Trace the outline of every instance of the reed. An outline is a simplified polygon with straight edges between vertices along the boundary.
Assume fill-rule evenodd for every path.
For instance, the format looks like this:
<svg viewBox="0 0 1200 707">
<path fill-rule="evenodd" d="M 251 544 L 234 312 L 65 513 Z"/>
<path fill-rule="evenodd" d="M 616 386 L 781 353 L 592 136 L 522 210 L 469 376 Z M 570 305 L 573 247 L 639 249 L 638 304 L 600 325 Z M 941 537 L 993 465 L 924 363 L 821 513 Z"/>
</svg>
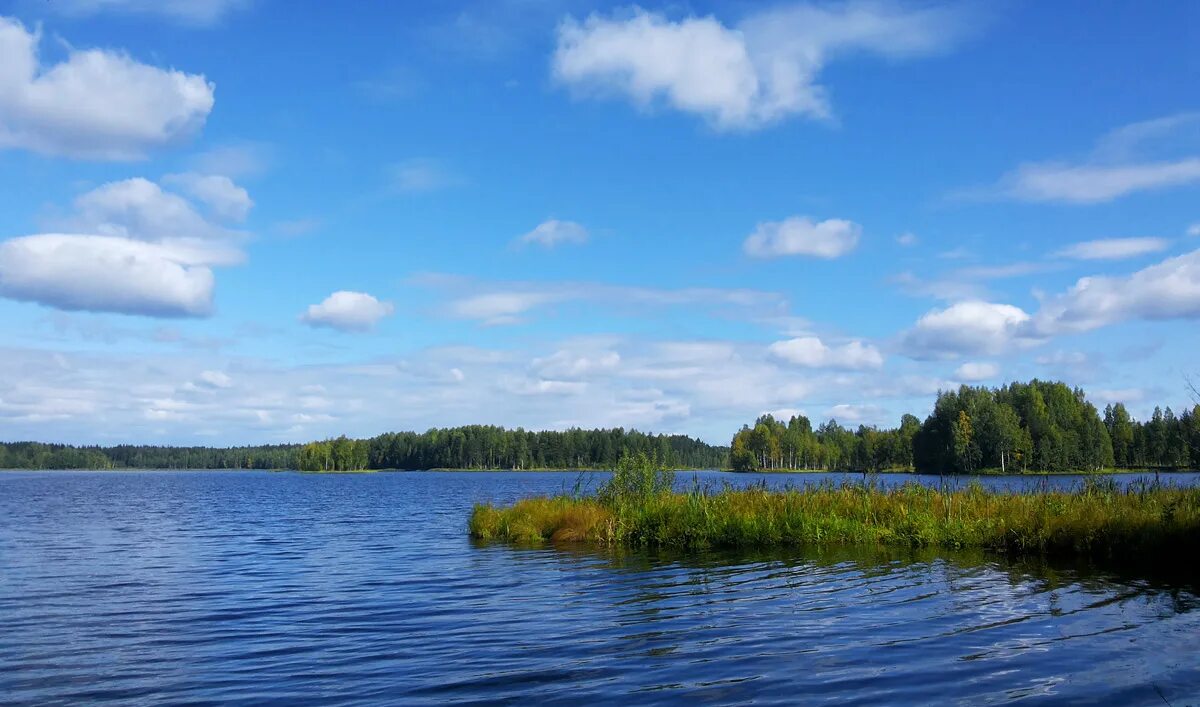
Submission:
<svg viewBox="0 0 1200 707">
<path fill-rule="evenodd" d="M 1200 549 L 1200 489 L 1141 482 L 1121 490 L 1111 479 L 1101 479 L 1069 491 L 1011 493 L 986 491 L 979 483 L 960 490 L 943 490 L 911 484 L 885 489 L 869 483 L 769 490 L 764 486 L 713 491 L 698 486 L 681 493 L 651 482 L 620 495 L 603 488 L 596 496 L 534 497 L 507 507 L 477 504 L 470 519 L 470 533 L 478 539 L 527 543 L 568 542 L 684 549 L 735 548 L 840 544 L 944 548 L 980 548 L 1016 554 L 1069 555 L 1141 560 L 1171 556 L 1184 563 Z M 643 467 L 638 478 L 648 479 Z"/>
</svg>

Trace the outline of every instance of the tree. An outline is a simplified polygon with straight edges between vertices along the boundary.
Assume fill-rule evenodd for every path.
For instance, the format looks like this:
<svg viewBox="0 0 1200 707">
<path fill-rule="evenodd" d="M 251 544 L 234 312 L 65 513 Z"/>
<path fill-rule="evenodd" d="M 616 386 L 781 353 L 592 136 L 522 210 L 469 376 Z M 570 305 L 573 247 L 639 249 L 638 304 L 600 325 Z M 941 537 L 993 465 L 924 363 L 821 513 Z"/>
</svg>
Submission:
<svg viewBox="0 0 1200 707">
<path fill-rule="evenodd" d="M 954 429 L 954 452 L 959 468 L 967 473 L 973 472 L 976 468 L 980 454 L 979 449 L 974 437 L 974 431 L 970 415 L 963 409 L 959 414 Z"/>
</svg>

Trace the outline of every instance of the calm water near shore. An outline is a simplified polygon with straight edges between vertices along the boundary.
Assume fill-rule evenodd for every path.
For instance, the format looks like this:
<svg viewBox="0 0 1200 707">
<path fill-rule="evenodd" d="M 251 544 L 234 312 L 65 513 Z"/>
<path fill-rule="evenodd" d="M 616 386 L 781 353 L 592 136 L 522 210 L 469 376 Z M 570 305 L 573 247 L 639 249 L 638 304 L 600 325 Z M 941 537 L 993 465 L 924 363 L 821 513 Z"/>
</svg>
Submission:
<svg viewBox="0 0 1200 707">
<path fill-rule="evenodd" d="M 190 702 L 381 703 L 485 702 L 598 703 L 795 703 L 982 704 L 998 702 L 1175 705 L 1200 703 L 1200 594 L 1191 581 L 1121 574 L 1115 568 L 1051 565 L 974 553 L 890 552 L 860 548 L 676 555 L 472 544 L 464 528 L 472 504 L 599 485 L 605 474 L 455 472 L 330 475 L 258 472 L 0 472 L 0 703 Z M 861 478 L 858 474 L 733 474 L 680 472 L 677 483 L 796 485 Z M 1071 487 L 1079 477 L 985 477 L 979 483 L 1009 490 Z M 878 474 L 877 483 L 967 484 L 967 479 Z M 1200 485 L 1200 473 L 1161 475 L 1166 483 Z M 1147 475 L 1106 475 L 1122 484 Z"/>
</svg>

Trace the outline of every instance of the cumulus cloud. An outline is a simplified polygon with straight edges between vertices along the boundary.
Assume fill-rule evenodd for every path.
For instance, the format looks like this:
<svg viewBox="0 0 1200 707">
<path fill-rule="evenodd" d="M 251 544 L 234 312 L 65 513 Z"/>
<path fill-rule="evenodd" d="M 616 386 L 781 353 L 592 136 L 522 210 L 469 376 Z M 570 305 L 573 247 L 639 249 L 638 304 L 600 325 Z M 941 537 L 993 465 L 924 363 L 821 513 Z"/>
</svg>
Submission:
<svg viewBox="0 0 1200 707">
<path fill-rule="evenodd" d="M 868 369 L 878 369 L 882 367 L 884 360 L 883 356 L 875 346 L 858 341 L 852 341 L 842 345 L 828 346 L 816 336 L 806 336 L 773 343 L 768 348 L 769 353 L 777 359 L 796 365 L 813 368 Z"/>
<path fill-rule="evenodd" d="M 862 52 L 896 60 L 937 53 L 960 40 L 971 22 L 961 7 L 907 7 L 888 2 L 859 1 L 834 4 L 795 4 L 752 15 L 736 26 L 729 26 L 712 16 L 674 19 L 638 8 L 609 17 L 594 14 L 581 21 L 571 17 L 560 24 L 552 68 L 554 79 L 581 92 L 626 97 L 644 108 L 660 102 L 678 110 L 699 115 L 717 129 L 754 129 L 797 114 L 823 120 L 832 114 L 826 89 L 817 82 L 821 72 L 830 59 Z"/>
<path fill-rule="evenodd" d="M 1031 316 L 1019 307 L 976 300 L 968 300 L 928 312 L 920 317 L 915 325 L 902 335 L 902 345 L 913 358 L 947 358 L 961 355 L 1001 353 L 1029 338 L 1027 327 L 1031 320 Z"/>
<path fill-rule="evenodd" d="M 1186 232 L 1188 236 L 1196 237 L 1200 237 L 1200 223 L 1195 223 L 1188 228 Z"/>
<path fill-rule="evenodd" d="M 150 241 L 190 239 L 198 241 L 216 242 L 237 235 L 204 218 L 187 199 L 176 193 L 166 191 L 158 184 L 140 177 L 105 184 L 78 197 L 74 200 L 75 214 L 64 222 L 74 230 Z M 249 209 L 252 203 L 246 203 L 245 208 Z"/>
<path fill-rule="evenodd" d="M 329 328 L 349 332 L 362 332 L 371 330 L 381 319 L 392 314 L 395 308 L 388 302 L 382 302 L 370 294 L 350 291 L 336 291 L 319 304 L 310 305 L 301 320 L 311 326 Z"/>
<path fill-rule="evenodd" d="M 204 219 L 187 199 L 141 177 L 105 184 L 75 199 L 73 214 L 61 220 L 66 232 L 36 234 L 0 242 L 0 296 L 67 310 L 80 310 L 164 317 L 201 317 L 211 314 L 214 282 L 212 267 L 240 264 L 245 258 L 238 244 L 241 234 Z"/>
<path fill-rule="evenodd" d="M 0 244 L 0 295 L 13 299 L 38 303 L 65 310 L 103 311 L 165 317 L 200 317 L 211 313 L 213 274 L 194 249 L 111 236 L 66 234 L 42 234 L 11 239 Z"/>
<path fill-rule="evenodd" d="M 154 15 L 184 25 L 207 27 L 215 24 L 232 11 L 249 5 L 251 0 L 58 0 L 50 6 L 62 14 L 74 16 L 89 16 L 106 12 L 136 15 Z"/>
<path fill-rule="evenodd" d="M 254 204 L 246 189 L 236 184 L 228 176 L 207 174 L 183 173 L 168 175 L 162 180 L 166 183 L 177 187 L 182 191 L 207 206 L 215 217 L 222 220 L 239 222 L 244 221 Z"/>
<path fill-rule="evenodd" d="M 955 376 L 958 380 L 965 382 L 977 382 L 995 378 L 1000 372 L 999 366 L 991 362 L 965 362 L 956 369 Z"/>
<path fill-rule="evenodd" d="M 765 258 L 784 256 L 801 255 L 832 259 L 848 254 L 857 246 L 862 228 L 856 223 L 841 219 L 830 219 L 816 223 L 806 217 L 796 216 L 777 222 L 761 222 L 752 234 L 744 240 L 743 248 L 746 253 L 754 257 Z"/>
<path fill-rule="evenodd" d="M 1136 319 L 1156 320 L 1200 318 L 1200 249 L 1167 259 L 1126 276 L 1098 276 L 1081 278 L 1066 292 L 1045 301 L 1031 324 L 1038 333 L 1048 335 L 1069 332 L 1081 332 L 1124 321 Z"/>
<path fill-rule="evenodd" d="M 562 244 L 582 244 L 587 242 L 589 238 L 588 230 L 580 224 L 574 222 L 555 219 L 549 219 L 540 224 L 532 230 L 518 237 L 517 242 L 520 245 L 534 244 L 549 248 Z"/>
<path fill-rule="evenodd" d="M 203 125 L 214 104 L 214 87 L 203 76 L 141 64 L 124 53 L 97 49 L 70 51 L 64 62 L 44 67 L 38 56 L 39 33 L 29 31 L 18 21 L 0 16 L 0 148 L 21 148 L 45 154 L 89 159 L 126 160 L 140 158 L 150 150 L 174 143 L 197 132 Z"/>
</svg>

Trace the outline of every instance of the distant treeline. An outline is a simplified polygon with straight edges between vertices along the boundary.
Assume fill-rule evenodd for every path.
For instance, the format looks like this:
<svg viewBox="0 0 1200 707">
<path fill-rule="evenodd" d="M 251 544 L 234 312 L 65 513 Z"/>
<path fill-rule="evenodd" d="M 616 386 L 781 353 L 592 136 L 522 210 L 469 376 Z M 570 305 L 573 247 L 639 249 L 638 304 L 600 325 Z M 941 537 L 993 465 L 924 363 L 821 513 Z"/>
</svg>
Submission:
<svg viewBox="0 0 1200 707">
<path fill-rule="evenodd" d="M 1102 417 L 1081 390 L 1061 383 L 1035 380 L 1028 383 L 1013 383 L 999 388 L 965 387 L 939 394 L 933 411 L 923 423 L 911 415 L 904 415 L 898 428 L 881 430 L 863 425 L 853 432 L 831 421 L 814 430 L 804 416 L 792 417 L 786 424 L 769 416 L 760 417 L 753 427 L 746 426 L 734 436 L 731 447 L 731 465 L 738 470 L 794 468 L 799 469 L 849 469 L 865 471 L 908 469 L 933 473 L 970 473 L 986 469 L 1009 471 L 1092 471 L 1107 468 L 1200 468 L 1200 405 L 1177 416 L 1169 409 L 1156 408 L 1150 421 L 1133 421 L 1122 404 L 1107 406 Z"/>
<path fill-rule="evenodd" d="M 680 435 L 654 435 L 623 429 L 548 431 L 537 432 L 491 426 L 468 426 L 448 429 L 433 429 L 424 433 L 402 432 L 385 434 L 361 441 L 343 438 L 306 444 L 298 452 L 297 467 L 303 470 L 416 469 L 448 468 L 456 469 L 554 469 L 613 468 L 622 455 L 642 452 L 656 457 L 666 466 L 691 469 L 722 468 L 728 465 L 728 448 L 710 445 L 696 439 Z"/>
<path fill-rule="evenodd" d="M 436 468 L 476 469 L 611 468 L 623 454 L 642 452 L 656 456 L 665 464 L 679 468 L 721 468 L 728 465 L 728 447 L 714 446 L 682 435 L 655 435 L 624 429 L 531 432 L 490 426 L 471 426 L 415 432 L 390 433 L 367 439 L 340 438 L 301 445 L 276 445 L 223 448 L 152 446 L 81 447 L 30 442 L 0 443 L 0 468 L 39 469 L 279 469 L 325 470 L 398 469 L 412 470 Z"/>
<path fill-rule="evenodd" d="M 295 460 L 301 445 L 269 445 L 226 448 L 125 445 L 108 447 L 94 446 L 77 446 L 31 442 L 0 443 L 0 468 L 21 469 L 280 469 L 295 468 Z"/>
</svg>

